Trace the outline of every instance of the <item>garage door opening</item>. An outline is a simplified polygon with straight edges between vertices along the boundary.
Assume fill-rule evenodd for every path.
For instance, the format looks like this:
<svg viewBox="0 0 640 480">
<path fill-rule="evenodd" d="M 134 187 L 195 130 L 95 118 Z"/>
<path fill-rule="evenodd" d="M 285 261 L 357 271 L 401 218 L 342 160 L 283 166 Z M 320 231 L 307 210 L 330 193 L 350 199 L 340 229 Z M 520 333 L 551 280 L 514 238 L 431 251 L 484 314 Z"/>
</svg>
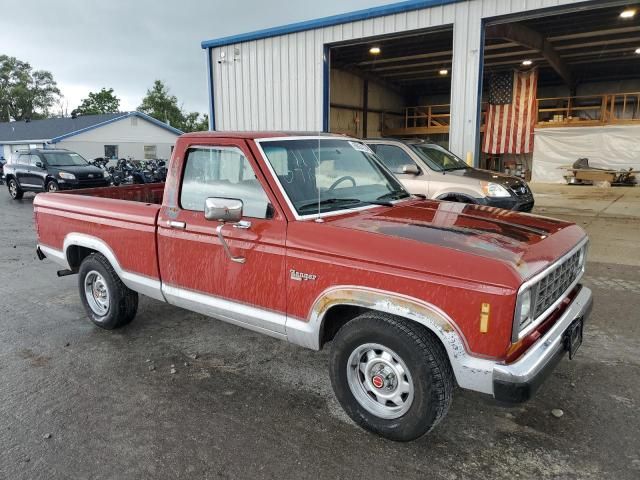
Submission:
<svg viewBox="0 0 640 480">
<path fill-rule="evenodd" d="M 587 158 L 590 166 L 607 169 L 640 168 L 640 148 L 637 141 L 640 135 L 640 11 L 634 15 L 622 14 L 634 8 L 608 4 L 596 4 L 556 14 L 535 17 L 526 16 L 488 24 L 485 29 L 483 92 L 480 136 L 481 164 L 486 168 L 520 176 L 528 180 L 560 183 L 571 180 L 571 167 L 579 158 Z"/>
<path fill-rule="evenodd" d="M 399 36 L 380 38 L 372 37 L 344 44 L 330 46 L 329 128 L 331 132 L 346 134 L 361 138 L 396 137 L 420 137 L 444 146 L 448 146 L 450 116 L 451 66 L 452 62 L 453 34 L 452 27 L 435 30 L 413 32 Z"/>
</svg>

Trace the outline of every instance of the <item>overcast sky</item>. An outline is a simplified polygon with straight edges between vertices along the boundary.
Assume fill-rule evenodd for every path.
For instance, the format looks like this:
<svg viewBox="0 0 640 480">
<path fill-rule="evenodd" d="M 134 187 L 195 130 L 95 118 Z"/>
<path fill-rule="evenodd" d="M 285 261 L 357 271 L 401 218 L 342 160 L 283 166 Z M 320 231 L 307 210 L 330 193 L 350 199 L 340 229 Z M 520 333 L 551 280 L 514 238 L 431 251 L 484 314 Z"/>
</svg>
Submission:
<svg viewBox="0 0 640 480">
<path fill-rule="evenodd" d="M 208 0 L 160 1 L 156 0 L 8 0 L 2 2 L 0 17 L 0 52 L 30 63 L 33 68 L 51 71 L 63 94 L 70 113 L 90 91 L 96 91 L 103 87 L 113 88 L 120 99 L 122 110 L 134 110 L 155 79 L 163 79 L 187 110 L 206 112 L 208 99 L 205 54 L 200 45 L 201 41 L 369 7 L 397 1 L 393 0 Z"/>
</svg>

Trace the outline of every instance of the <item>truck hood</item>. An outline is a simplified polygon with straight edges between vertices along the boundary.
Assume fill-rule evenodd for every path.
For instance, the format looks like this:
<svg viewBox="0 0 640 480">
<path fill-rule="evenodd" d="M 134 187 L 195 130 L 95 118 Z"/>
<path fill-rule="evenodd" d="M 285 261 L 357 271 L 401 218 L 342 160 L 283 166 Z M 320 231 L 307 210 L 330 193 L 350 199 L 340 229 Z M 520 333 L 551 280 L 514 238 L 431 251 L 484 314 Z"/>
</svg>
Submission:
<svg viewBox="0 0 640 480">
<path fill-rule="evenodd" d="M 584 231 L 573 224 L 559 220 L 489 207 L 459 203 L 423 200 L 402 202 L 394 206 L 360 211 L 349 216 L 329 217 L 324 219 L 335 226 L 415 241 L 419 244 L 435 245 L 500 261 L 509 265 L 524 279 L 533 275 L 568 251 L 585 236 Z"/>
</svg>

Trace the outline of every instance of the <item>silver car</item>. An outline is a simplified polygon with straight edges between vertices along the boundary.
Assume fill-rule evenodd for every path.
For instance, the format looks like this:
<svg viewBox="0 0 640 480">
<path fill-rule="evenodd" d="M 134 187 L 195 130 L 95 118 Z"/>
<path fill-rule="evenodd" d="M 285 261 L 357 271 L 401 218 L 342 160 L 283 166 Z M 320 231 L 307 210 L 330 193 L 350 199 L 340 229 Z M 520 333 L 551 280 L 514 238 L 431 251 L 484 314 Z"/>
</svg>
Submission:
<svg viewBox="0 0 640 480">
<path fill-rule="evenodd" d="M 525 181 L 517 177 L 491 171 L 473 168 L 451 152 L 441 146 L 418 139 L 403 140 L 393 139 L 364 140 L 382 161 L 401 181 L 410 193 L 424 196 L 428 198 L 492 206 L 507 209 L 527 212 L 531 211 L 534 205 L 533 194 Z"/>
</svg>

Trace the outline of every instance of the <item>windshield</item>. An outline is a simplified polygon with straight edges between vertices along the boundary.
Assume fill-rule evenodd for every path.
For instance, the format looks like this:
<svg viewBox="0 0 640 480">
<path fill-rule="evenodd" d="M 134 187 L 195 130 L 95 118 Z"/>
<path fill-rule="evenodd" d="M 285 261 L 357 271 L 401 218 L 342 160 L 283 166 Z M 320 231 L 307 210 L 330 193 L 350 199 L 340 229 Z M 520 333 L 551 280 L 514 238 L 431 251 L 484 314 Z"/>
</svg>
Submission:
<svg viewBox="0 0 640 480">
<path fill-rule="evenodd" d="M 51 152 L 49 153 L 43 153 L 44 157 L 48 165 L 53 166 L 81 166 L 88 165 L 88 163 L 83 157 L 76 153 L 68 152 Z"/>
<path fill-rule="evenodd" d="M 325 139 L 291 139 L 259 142 L 266 157 L 293 206 L 299 215 L 308 215 L 364 206 L 370 204 L 387 204 L 391 201 L 410 196 L 395 177 L 380 164 L 378 160 L 367 146 L 359 142 L 339 139 L 329 138 Z"/>
<path fill-rule="evenodd" d="M 465 169 L 470 167 L 462 160 L 451 152 L 440 146 L 432 144 L 413 144 L 409 146 L 434 170 L 439 171 L 447 171 Z"/>
</svg>

